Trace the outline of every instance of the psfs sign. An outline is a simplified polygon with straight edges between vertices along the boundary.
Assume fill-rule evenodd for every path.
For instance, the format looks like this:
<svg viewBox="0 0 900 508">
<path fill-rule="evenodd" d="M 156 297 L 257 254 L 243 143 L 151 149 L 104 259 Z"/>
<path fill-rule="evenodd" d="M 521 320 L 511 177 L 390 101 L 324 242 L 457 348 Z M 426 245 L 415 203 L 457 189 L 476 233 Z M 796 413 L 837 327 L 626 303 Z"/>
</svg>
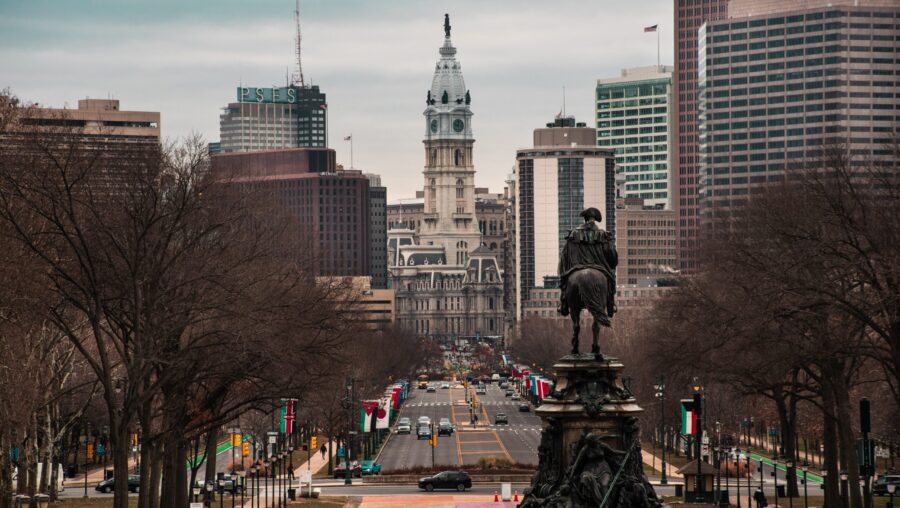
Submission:
<svg viewBox="0 0 900 508">
<path fill-rule="evenodd" d="M 298 96 L 298 89 L 294 87 L 268 88 L 244 87 L 237 87 L 237 101 L 242 102 L 271 103 L 284 103 L 291 104 L 296 103 Z"/>
</svg>

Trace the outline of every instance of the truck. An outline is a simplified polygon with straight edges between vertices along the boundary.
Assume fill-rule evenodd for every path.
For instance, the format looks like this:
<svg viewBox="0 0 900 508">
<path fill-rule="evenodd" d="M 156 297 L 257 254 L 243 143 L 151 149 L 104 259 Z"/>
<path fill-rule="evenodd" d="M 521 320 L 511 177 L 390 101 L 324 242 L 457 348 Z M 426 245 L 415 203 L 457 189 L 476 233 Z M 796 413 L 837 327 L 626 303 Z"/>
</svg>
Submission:
<svg viewBox="0 0 900 508">
<path fill-rule="evenodd" d="M 497 373 L 494 373 L 491 378 L 492 383 L 499 383 L 500 377 L 501 376 Z"/>
</svg>

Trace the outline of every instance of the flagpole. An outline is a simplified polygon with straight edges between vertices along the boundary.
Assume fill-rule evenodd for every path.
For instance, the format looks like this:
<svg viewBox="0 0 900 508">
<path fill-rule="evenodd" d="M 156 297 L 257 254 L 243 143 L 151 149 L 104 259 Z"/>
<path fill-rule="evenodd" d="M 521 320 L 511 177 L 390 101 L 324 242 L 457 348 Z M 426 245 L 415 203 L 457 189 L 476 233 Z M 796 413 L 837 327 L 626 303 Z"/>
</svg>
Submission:
<svg viewBox="0 0 900 508">
<path fill-rule="evenodd" d="M 656 32 L 657 34 L 657 67 L 659 71 L 660 69 L 660 37 L 659 35 L 660 31 L 658 27 L 657 28 Z"/>
</svg>

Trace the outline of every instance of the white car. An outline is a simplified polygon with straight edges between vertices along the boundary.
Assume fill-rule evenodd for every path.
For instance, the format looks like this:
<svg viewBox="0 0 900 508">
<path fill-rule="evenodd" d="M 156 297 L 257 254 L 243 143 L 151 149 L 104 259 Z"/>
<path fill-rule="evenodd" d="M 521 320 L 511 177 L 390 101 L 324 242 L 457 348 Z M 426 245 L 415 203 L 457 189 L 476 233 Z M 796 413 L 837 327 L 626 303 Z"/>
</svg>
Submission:
<svg viewBox="0 0 900 508">
<path fill-rule="evenodd" d="M 450 388 L 450 384 L 448 383 L 442 383 L 441 385 L 441 389 L 448 389 Z"/>
</svg>

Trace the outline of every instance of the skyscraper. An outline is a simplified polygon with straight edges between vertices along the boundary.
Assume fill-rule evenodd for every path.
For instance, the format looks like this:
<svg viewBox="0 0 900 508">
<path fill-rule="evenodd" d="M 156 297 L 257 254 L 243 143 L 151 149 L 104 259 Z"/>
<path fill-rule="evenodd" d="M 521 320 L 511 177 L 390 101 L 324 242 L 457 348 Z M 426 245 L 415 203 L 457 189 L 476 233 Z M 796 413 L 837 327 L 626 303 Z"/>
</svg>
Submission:
<svg viewBox="0 0 900 508">
<path fill-rule="evenodd" d="M 644 199 L 644 205 L 670 208 L 670 149 L 672 74 L 672 66 L 649 66 L 622 70 L 620 77 L 597 79 L 596 96 L 597 146 L 613 149 L 616 155 L 616 174 L 625 180 L 623 197 Z"/>
<path fill-rule="evenodd" d="M 305 86 L 291 85 L 279 88 L 238 87 L 236 101 L 227 105 L 220 117 L 220 137 L 218 149 L 221 153 L 229 153 L 288 148 L 327 147 L 327 106 L 325 94 L 316 86 Z"/>
<path fill-rule="evenodd" d="M 530 289 L 543 287 L 552 288 L 558 287 L 557 271 L 560 251 L 570 230 L 584 221 L 578 214 L 587 207 L 599 208 L 604 218 L 600 226 L 614 234 L 616 230 L 615 199 L 615 159 L 611 149 L 596 146 L 596 130 L 570 117 L 562 117 L 542 128 L 535 129 L 533 136 L 534 148 L 517 150 L 516 185 L 516 258 L 514 262 L 516 273 L 516 307 L 520 320 L 524 301 L 528 301 Z"/>
<path fill-rule="evenodd" d="M 676 211 L 679 267 L 683 271 L 696 269 L 696 253 L 699 230 L 699 201 L 698 188 L 699 166 L 699 149 L 697 101 L 698 52 L 697 31 L 704 22 L 726 17 L 728 0 L 674 0 L 675 14 L 674 46 L 676 53 L 674 75 L 674 116 L 672 168 L 673 194 L 673 206 Z"/>
<path fill-rule="evenodd" d="M 371 246 L 371 289 L 383 289 L 388 287 L 387 276 L 387 189 L 382 185 L 380 176 L 375 174 L 365 174 L 369 181 L 368 191 L 369 199 L 370 234 Z"/>
<path fill-rule="evenodd" d="M 884 0 L 808 1 L 799 6 L 763 0 L 731 0 L 728 19 L 708 22 L 700 28 L 699 50 L 700 176 L 699 182 L 700 218 L 703 223 L 741 203 L 770 183 L 783 181 L 787 175 L 821 158 L 824 145 L 843 146 L 856 161 L 865 164 L 892 154 L 888 147 L 896 140 L 896 127 L 900 121 L 896 107 L 900 62 L 894 58 L 900 35 L 900 3 Z"/>
</svg>

